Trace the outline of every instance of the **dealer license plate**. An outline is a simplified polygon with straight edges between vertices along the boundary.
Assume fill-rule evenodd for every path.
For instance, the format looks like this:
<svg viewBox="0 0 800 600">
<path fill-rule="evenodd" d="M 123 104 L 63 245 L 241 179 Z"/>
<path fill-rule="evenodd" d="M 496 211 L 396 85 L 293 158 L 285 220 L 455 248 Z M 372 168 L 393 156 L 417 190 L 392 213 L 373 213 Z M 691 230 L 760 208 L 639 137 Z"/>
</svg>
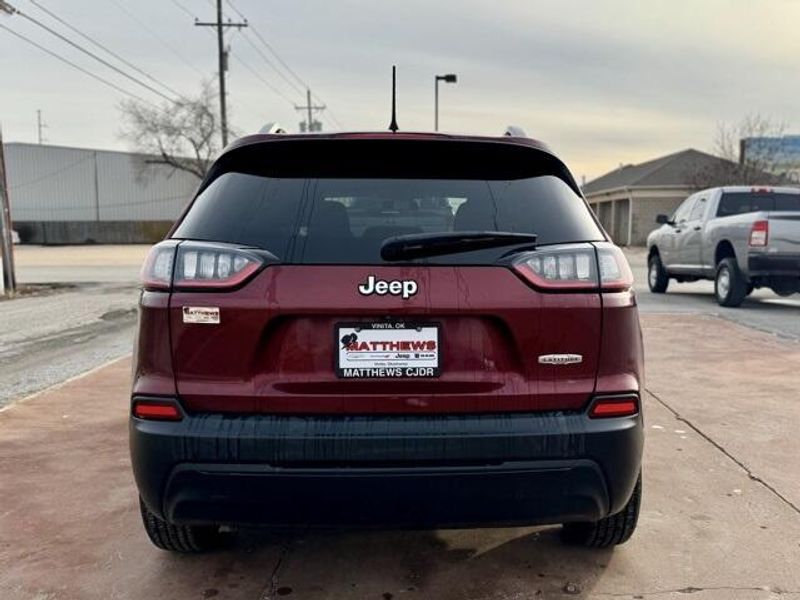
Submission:
<svg viewBox="0 0 800 600">
<path fill-rule="evenodd" d="M 355 379 L 439 377 L 440 373 L 440 328 L 438 323 L 419 324 L 402 322 L 376 322 L 372 323 L 341 323 L 336 325 L 336 373 L 338 377 Z"/>
</svg>

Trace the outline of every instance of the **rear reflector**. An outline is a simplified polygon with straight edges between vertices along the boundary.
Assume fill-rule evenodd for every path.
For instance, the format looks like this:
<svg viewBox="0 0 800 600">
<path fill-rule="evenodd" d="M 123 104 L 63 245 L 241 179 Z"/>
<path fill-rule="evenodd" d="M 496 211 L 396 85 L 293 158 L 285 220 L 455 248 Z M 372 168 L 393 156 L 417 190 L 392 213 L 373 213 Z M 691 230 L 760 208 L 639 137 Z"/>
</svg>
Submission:
<svg viewBox="0 0 800 600">
<path fill-rule="evenodd" d="M 753 223 L 750 234 L 749 241 L 749 246 L 766 246 L 768 242 L 769 222 L 765 220 L 761 220 Z"/>
<path fill-rule="evenodd" d="M 617 397 L 602 397 L 596 399 L 589 413 L 590 418 L 604 418 L 628 416 L 634 415 L 639 412 L 639 406 L 638 397 L 631 395 Z"/>
<path fill-rule="evenodd" d="M 133 410 L 134 416 L 141 419 L 155 420 L 178 421 L 182 419 L 182 415 L 179 409 L 175 404 L 164 402 L 156 402 L 137 400 L 134 405 Z"/>
</svg>

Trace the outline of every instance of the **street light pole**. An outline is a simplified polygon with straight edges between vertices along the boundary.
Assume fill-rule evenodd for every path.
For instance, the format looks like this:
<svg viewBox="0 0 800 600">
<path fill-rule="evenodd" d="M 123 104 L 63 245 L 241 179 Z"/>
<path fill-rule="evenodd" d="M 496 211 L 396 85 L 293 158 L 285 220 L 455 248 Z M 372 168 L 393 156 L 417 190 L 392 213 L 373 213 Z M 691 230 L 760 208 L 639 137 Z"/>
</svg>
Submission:
<svg viewBox="0 0 800 600">
<path fill-rule="evenodd" d="M 443 75 L 435 75 L 435 131 L 438 131 L 439 127 L 439 82 L 443 81 L 446 83 L 453 83 L 453 84 L 457 82 L 457 74 L 447 74 Z"/>
</svg>

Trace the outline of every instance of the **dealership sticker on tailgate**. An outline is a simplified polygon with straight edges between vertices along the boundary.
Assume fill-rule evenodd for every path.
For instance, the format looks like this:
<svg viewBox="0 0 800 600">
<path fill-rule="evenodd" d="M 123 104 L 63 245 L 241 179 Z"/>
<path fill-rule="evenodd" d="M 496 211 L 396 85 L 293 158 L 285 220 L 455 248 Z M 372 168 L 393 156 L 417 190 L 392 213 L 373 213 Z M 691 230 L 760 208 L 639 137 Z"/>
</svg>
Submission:
<svg viewBox="0 0 800 600">
<path fill-rule="evenodd" d="M 185 306 L 182 311 L 184 323 L 215 324 L 220 324 L 220 311 L 218 307 L 191 307 Z"/>
<path fill-rule="evenodd" d="M 440 329 L 437 323 L 413 324 L 401 322 L 365 323 L 337 324 L 336 329 L 337 358 L 336 371 L 337 376 L 343 378 L 395 378 L 438 377 L 440 373 Z"/>
</svg>

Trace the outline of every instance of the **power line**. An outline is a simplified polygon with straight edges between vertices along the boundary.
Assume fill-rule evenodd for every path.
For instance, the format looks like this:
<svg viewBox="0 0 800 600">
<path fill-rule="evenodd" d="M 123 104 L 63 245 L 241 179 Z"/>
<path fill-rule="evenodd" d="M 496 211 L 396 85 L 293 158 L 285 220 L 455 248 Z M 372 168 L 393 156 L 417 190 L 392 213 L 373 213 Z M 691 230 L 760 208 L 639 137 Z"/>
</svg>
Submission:
<svg viewBox="0 0 800 600">
<path fill-rule="evenodd" d="M 263 59 L 291 88 L 296 92 L 301 95 L 305 93 L 305 91 L 278 69 L 265 53 L 247 36 L 245 32 L 242 32 L 242 37 Z"/>
<path fill-rule="evenodd" d="M 296 73 L 291 67 L 277 52 L 272 45 L 268 43 L 264 37 L 254 24 L 250 23 L 250 30 L 256 37 L 278 62 L 295 80 L 301 86 L 300 90 L 282 73 L 273 64 L 262 52 L 259 52 L 266 61 L 285 80 L 292 86 L 294 90 L 302 94 L 306 90 L 311 89 L 311 86 Z M 343 127 L 326 103 L 317 93 L 313 93 L 314 98 L 321 104 L 325 105 L 328 112 L 325 116 L 329 117 L 329 122 L 334 123 L 339 129 L 343 129 Z M 246 19 L 242 12 L 233 4 L 232 0 L 225 0 L 227 5 L 241 18 Z M 250 42 L 247 36 L 243 36 Z"/>
<path fill-rule="evenodd" d="M 69 23 L 65 20 L 42 5 L 36 0 L 28 0 L 34 5 L 72 31 L 115 58 L 127 66 L 170 92 L 176 96 L 182 98 L 182 94 L 130 62 L 115 52 Z"/>
<path fill-rule="evenodd" d="M 119 86 L 67 59 L 34 41 L 0 23 L 0 28 L 5 30 L 15 36 L 36 47 L 46 53 L 78 70 L 108 86 L 122 93 L 135 99 L 155 107 L 155 104 Z"/>
<path fill-rule="evenodd" d="M 21 16 L 31 22 L 80 51 L 121 75 L 154 93 L 166 100 L 172 102 L 173 99 L 146 83 L 145 83 L 109 62 L 48 26 L 37 19 L 17 9 L 12 8 L 14 14 Z"/>
<path fill-rule="evenodd" d="M 231 1 L 232 0 L 226 0 L 226 4 L 241 18 L 245 20 L 247 20 L 247 18 L 243 15 L 241 11 L 239 11 Z"/>
<path fill-rule="evenodd" d="M 282 92 L 261 75 L 259 72 L 243 60 L 236 54 L 230 51 L 230 55 L 234 58 L 244 67 L 267 87 L 277 95 L 284 99 L 293 107 L 295 106 L 294 101 Z"/>
<path fill-rule="evenodd" d="M 177 0 L 171 0 L 173 4 L 181 11 L 193 19 L 193 21 L 198 21 L 197 16 L 183 5 L 182 3 Z M 257 109 L 248 103 L 244 103 L 252 112 L 259 112 L 263 110 L 263 106 Z M 215 37 L 212 31 L 205 29 L 206 32 L 213 37 Z M 233 104 L 241 104 L 241 100 L 237 99 Z M 248 65 L 244 65 L 248 68 L 252 73 L 252 68 Z M 233 57 L 242 62 L 237 55 Z M 214 4 L 210 0 L 209 3 L 213 8 Z M 233 52 L 228 51 L 232 56 Z M 241 29 L 238 30 L 241 34 Z"/>
<path fill-rule="evenodd" d="M 154 38 L 160 42 L 164 47 L 168 49 L 185 64 L 201 76 L 205 76 L 205 74 L 187 59 L 181 53 L 165 40 L 145 23 L 128 10 L 117 0 L 111 0 L 115 6 Z"/>
<path fill-rule="evenodd" d="M 171 0 L 172 3 L 182 11 L 189 16 L 194 19 L 196 19 L 196 15 L 193 14 L 193 13 L 177 0 Z"/>
</svg>

